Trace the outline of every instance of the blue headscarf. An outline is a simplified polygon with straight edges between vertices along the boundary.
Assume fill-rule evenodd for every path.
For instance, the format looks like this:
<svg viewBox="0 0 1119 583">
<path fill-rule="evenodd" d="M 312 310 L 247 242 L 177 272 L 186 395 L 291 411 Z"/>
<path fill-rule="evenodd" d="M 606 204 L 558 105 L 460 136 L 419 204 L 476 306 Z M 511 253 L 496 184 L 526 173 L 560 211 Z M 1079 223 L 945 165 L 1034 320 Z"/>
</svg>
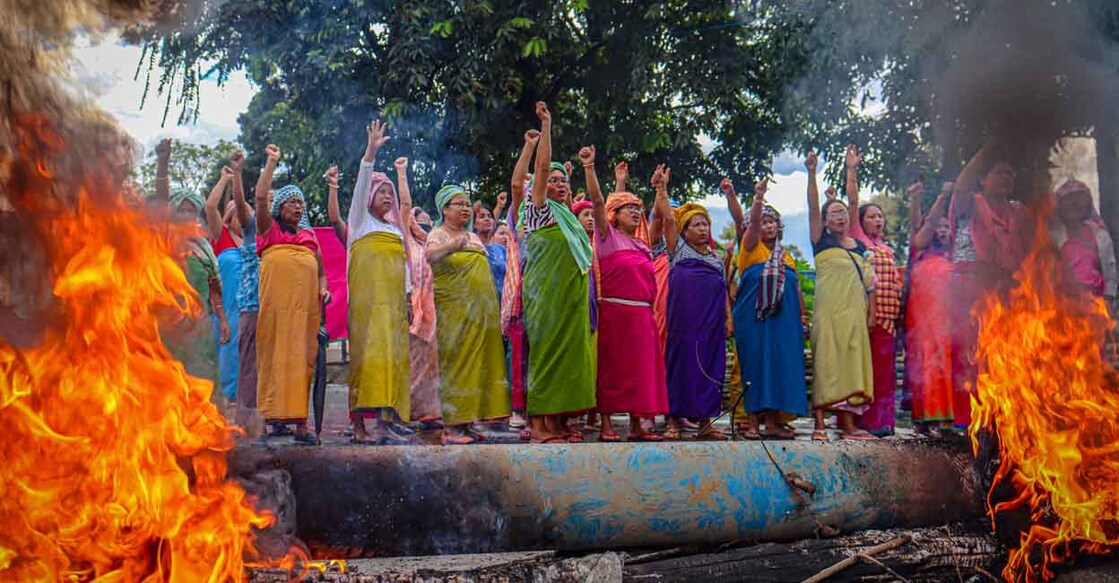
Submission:
<svg viewBox="0 0 1119 583">
<path fill-rule="evenodd" d="M 443 210 L 455 196 L 462 195 L 466 195 L 469 203 L 469 195 L 462 186 L 455 184 L 449 184 L 442 187 L 436 194 L 434 199 L 438 215 L 434 224 L 439 227 L 443 222 Z M 473 214 L 466 227 L 467 230 L 473 231 Z"/>
<path fill-rule="evenodd" d="M 276 191 L 270 209 L 270 214 L 278 225 L 283 229 L 287 230 L 288 228 L 282 221 L 280 217 L 280 209 L 285 202 L 294 198 L 298 198 L 306 204 L 306 198 L 302 190 L 297 186 L 293 184 L 289 184 Z M 298 225 L 301 230 L 313 230 L 309 220 L 309 209 L 305 208 L 304 212 Z"/>
</svg>

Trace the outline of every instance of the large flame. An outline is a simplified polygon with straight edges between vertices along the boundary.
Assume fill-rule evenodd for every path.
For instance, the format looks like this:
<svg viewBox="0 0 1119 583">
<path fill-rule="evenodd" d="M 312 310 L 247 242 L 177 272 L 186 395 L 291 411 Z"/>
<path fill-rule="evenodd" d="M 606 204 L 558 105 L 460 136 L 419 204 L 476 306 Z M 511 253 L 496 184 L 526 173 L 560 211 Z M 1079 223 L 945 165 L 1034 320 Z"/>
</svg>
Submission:
<svg viewBox="0 0 1119 583">
<path fill-rule="evenodd" d="M 158 322 L 172 315 L 195 317 L 201 310 L 176 260 L 185 232 L 147 219 L 144 209 L 131 207 L 118 192 L 100 192 L 91 177 L 73 193 L 7 192 L 23 220 L 49 236 L 47 271 L 53 276 L 53 324 L 34 348 L 17 349 L 0 338 L 0 426 L 5 444 L 0 449 L 0 581 L 88 580 L 109 581 L 222 581 L 243 579 L 245 555 L 254 555 L 252 529 L 268 526 L 273 517 L 255 510 L 242 487 L 226 478 L 225 452 L 233 446 L 233 429 L 210 401 L 212 383 L 188 376 L 160 341 Z M 25 171 L 36 175 L 20 184 L 52 185 L 52 158 L 65 146 L 42 119 L 27 118 L 13 124 L 15 158 Z M 77 209 L 61 200 L 77 200 Z"/>
<path fill-rule="evenodd" d="M 1050 565 L 1071 561 L 1077 552 L 1104 553 L 1119 542 L 1119 385 L 1114 371 L 1103 358 L 1102 340 L 1112 327 L 1105 303 L 1063 285 L 1060 267 L 1045 226 L 1047 211 L 1039 213 L 1034 246 L 1016 276 L 1016 286 L 1005 295 L 991 293 L 980 315 L 978 363 L 980 368 L 970 433 L 975 452 L 980 452 L 981 433 L 996 434 L 1000 461 L 991 492 L 1001 485 L 1014 493 L 1010 500 L 991 500 L 990 516 L 1012 509 L 1028 510 L 1031 525 L 1021 538 L 1019 547 L 1011 550 L 1003 575 L 1007 580 L 1048 581 L 1053 575 Z"/>
</svg>

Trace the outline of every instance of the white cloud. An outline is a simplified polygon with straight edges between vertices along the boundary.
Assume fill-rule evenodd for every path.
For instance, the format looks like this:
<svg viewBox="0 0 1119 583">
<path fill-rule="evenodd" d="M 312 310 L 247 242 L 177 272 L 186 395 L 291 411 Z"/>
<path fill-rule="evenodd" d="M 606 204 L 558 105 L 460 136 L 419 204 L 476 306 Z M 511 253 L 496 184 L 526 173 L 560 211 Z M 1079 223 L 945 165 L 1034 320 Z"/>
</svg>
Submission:
<svg viewBox="0 0 1119 583">
<path fill-rule="evenodd" d="M 222 88 L 214 80 L 203 80 L 199 88 L 200 100 L 199 123 L 176 126 L 178 107 L 172 102 L 165 127 L 161 127 L 167 97 L 156 93 L 158 78 L 153 79 L 152 86 L 142 110 L 140 105 L 144 90 L 146 70 L 141 70 L 138 78 L 133 79 L 142 54 L 140 47 L 122 44 L 117 37 L 109 37 L 99 42 L 79 41 L 74 51 L 73 73 L 81 88 L 89 93 L 100 106 L 117 118 L 123 127 L 146 147 L 150 147 L 162 137 L 171 137 L 193 143 L 212 143 L 220 139 L 235 140 L 239 132 L 237 116 L 246 110 L 256 90 L 242 71 L 233 73 Z"/>
</svg>

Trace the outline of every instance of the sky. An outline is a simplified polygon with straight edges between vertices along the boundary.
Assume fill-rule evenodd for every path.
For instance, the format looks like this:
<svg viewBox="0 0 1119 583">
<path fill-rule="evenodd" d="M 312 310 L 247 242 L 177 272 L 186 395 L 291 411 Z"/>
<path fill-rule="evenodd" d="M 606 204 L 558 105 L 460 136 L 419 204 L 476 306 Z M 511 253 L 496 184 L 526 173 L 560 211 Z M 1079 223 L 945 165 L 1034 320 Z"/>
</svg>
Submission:
<svg viewBox="0 0 1119 583">
<path fill-rule="evenodd" d="M 169 137 L 191 143 L 213 143 L 223 139 L 235 141 L 239 133 L 237 117 L 246 110 L 256 90 L 243 72 L 234 72 L 223 86 L 219 87 L 213 79 L 203 80 L 200 85 L 200 110 L 197 123 L 177 126 L 177 109 L 173 103 L 164 126 L 162 122 L 166 97 L 157 96 L 154 85 L 141 109 L 145 80 L 144 72 L 134 79 L 141 56 L 141 48 L 122 44 L 114 36 L 99 42 L 80 41 L 74 50 L 75 60 L 72 70 L 80 85 L 88 90 L 99 105 L 114 116 L 148 151 L 162 138 Z M 806 199 L 807 176 L 801 159 L 788 152 L 781 152 L 772 163 L 775 176 L 771 179 L 767 200 L 781 212 L 785 223 L 785 241 L 797 245 L 811 262 Z M 717 191 L 701 200 L 712 216 L 714 231 L 717 235 L 732 221 L 723 195 Z M 730 177 L 739 193 L 747 193 L 753 190 L 754 177 Z"/>
</svg>

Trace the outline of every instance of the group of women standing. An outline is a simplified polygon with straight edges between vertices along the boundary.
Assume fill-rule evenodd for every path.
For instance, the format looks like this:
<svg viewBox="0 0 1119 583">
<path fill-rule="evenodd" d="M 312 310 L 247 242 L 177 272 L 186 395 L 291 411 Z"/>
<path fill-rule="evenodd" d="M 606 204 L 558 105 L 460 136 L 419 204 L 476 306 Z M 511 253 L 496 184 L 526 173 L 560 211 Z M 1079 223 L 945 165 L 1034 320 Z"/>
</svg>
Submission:
<svg viewBox="0 0 1119 583">
<path fill-rule="evenodd" d="M 828 441 L 824 414 L 835 413 L 840 439 L 867 440 L 894 432 L 898 329 L 905 328 L 905 378 L 912 390 L 913 418 L 925 430 L 967 425 L 974 388 L 975 308 L 983 292 L 1005 288 L 1028 245 L 1030 215 L 1009 197 L 1014 189 L 1014 168 L 985 149 L 967 165 L 956 183 L 947 183 L 927 214 L 920 213 L 924 187 L 910 188 L 912 246 L 906 278 L 885 240 L 885 213 L 874 203 L 859 206 L 857 172 L 861 157 L 853 145 L 846 150 L 846 203 L 830 191 L 821 205 L 814 152 L 807 156 L 809 220 L 816 266 L 816 305 L 809 319 L 792 257 L 782 243 L 782 215 L 766 201 L 767 181 L 757 182 L 749 212 L 744 214 L 729 178 L 720 184 L 736 226 L 737 255 L 720 258 L 711 235 L 712 220 L 704 206 L 688 202 L 673 209 L 668 192 L 672 169 L 659 165 L 650 180 L 656 196 L 651 214 L 626 186 L 628 167 L 616 166 L 614 192 L 604 195 L 598 179 L 593 145 L 578 152 L 587 194 L 572 196 L 571 167 L 552 161 L 552 117 L 545 103 L 535 106 L 541 128 L 529 130 L 510 185 L 494 209 L 481 206 L 460 185 L 445 185 L 435 194 L 435 221 L 411 201 L 405 158 L 394 161 L 395 179 L 375 170 L 376 153 L 388 139 L 380 122 L 370 123 L 348 215 L 339 209 L 337 166 L 327 171 L 328 217 L 347 252 L 350 346 L 349 409 L 355 443 L 407 443 L 413 422 L 442 422 L 444 444 L 469 444 L 487 439 L 478 422 L 505 419 L 535 443 L 582 442 L 584 429 L 598 429 L 600 442 L 620 441 L 611 416 L 627 414 L 630 441 L 678 440 L 690 426 L 700 439 L 728 439 L 710 421 L 722 412 L 729 336 L 751 421 L 743 427 L 746 438 L 793 439 L 788 420 L 815 412 L 814 440 Z M 240 424 L 254 411 L 278 435 L 293 432 L 298 443 L 316 442 L 306 429 L 309 387 L 324 304 L 330 301 L 318 241 L 308 221 L 305 196 L 297 187 L 270 188 L 280 150 L 269 144 L 252 209 L 241 190 L 239 151 L 204 204 L 187 193 L 170 197 L 172 208 L 185 217 L 203 208 L 210 241 L 192 240 L 183 267 L 213 316 L 213 327 L 194 327 L 215 351 L 202 354 L 223 397 L 237 400 Z M 1070 181 L 1058 190 L 1060 231 L 1055 239 L 1072 278 L 1095 295 L 1113 301 L 1119 278 L 1111 241 L 1082 182 Z M 805 386 L 805 338 L 812 349 L 812 388 Z M 234 199 L 219 214 L 218 203 L 230 182 Z M 650 430 L 658 415 L 669 421 L 663 435 Z"/>
</svg>

